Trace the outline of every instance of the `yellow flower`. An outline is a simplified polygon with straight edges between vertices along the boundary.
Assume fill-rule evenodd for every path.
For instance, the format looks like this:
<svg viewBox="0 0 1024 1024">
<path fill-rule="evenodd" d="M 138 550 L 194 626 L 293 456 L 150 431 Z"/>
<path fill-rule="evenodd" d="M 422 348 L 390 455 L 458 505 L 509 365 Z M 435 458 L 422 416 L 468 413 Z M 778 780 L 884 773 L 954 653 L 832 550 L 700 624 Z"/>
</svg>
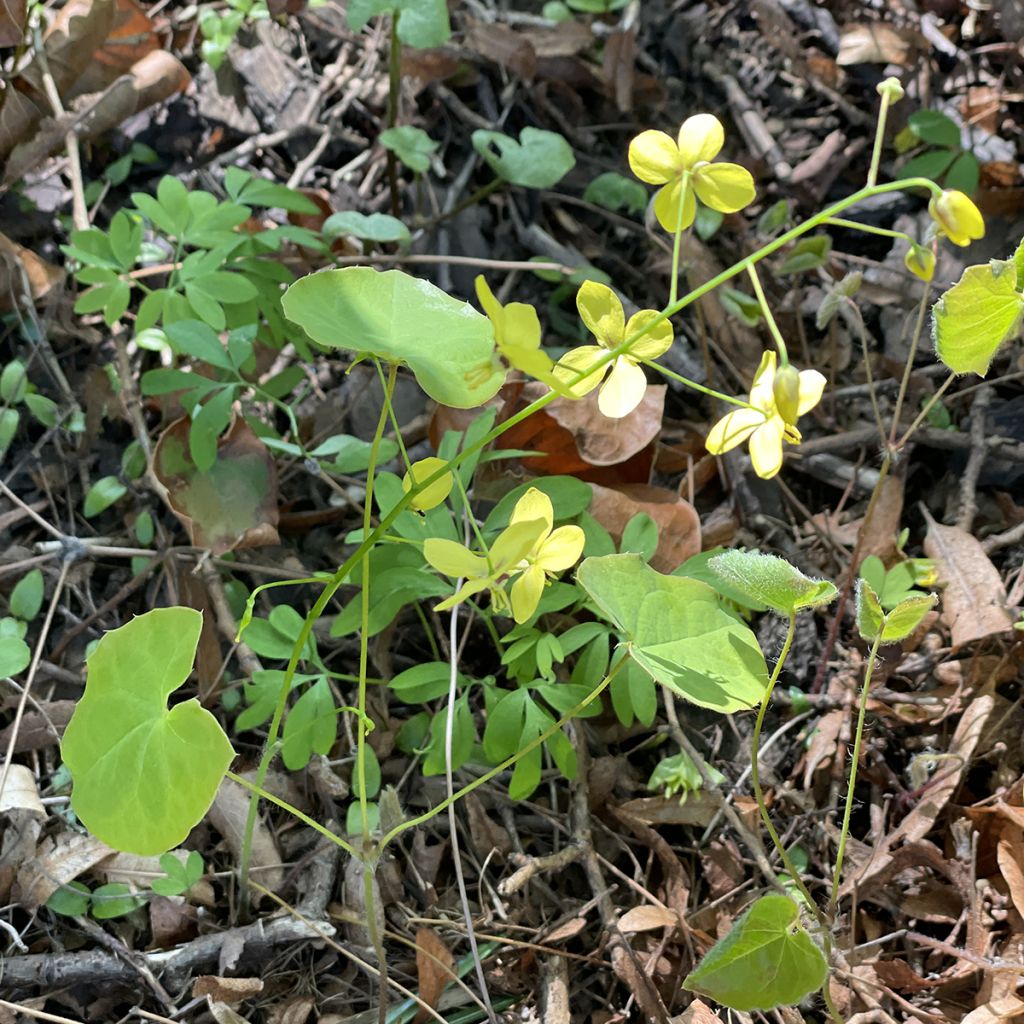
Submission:
<svg viewBox="0 0 1024 1024">
<path fill-rule="evenodd" d="M 722 454 L 749 439 L 751 460 L 755 471 L 760 477 L 767 479 L 776 475 L 781 467 L 783 443 L 800 444 L 801 437 L 794 420 L 815 406 L 820 400 L 826 380 L 822 374 L 814 370 L 801 371 L 798 376 L 796 414 L 789 420 L 785 419 L 777 404 L 774 388 L 776 373 L 776 355 L 773 350 L 764 353 L 749 395 L 750 408 L 739 408 L 727 414 L 713 426 L 706 440 L 707 450 L 712 454 Z"/>
<path fill-rule="evenodd" d="M 564 391 L 552 372 L 554 363 L 541 347 L 541 329 L 536 310 L 528 304 L 516 302 L 509 303 L 503 306 L 494 295 L 483 276 L 478 275 L 475 282 L 478 301 L 492 324 L 498 352 L 509 365 L 563 393 Z"/>
<path fill-rule="evenodd" d="M 613 418 L 623 418 L 640 404 L 647 386 L 647 380 L 639 360 L 658 358 L 672 345 L 673 335 L 671 324 L 665 319 L 656 324 L 627 351 L 619 355 L 610 363 L 595 370 L 576 383 L 570 384 L 580 373 L 588 369 L 606 352 L 615 348 L 659 315 L 655 310 L 641 310 L 626 322 L 622 304 L 611 288 L 593 281 L 585 281 L 577 295 L 577 307 L 582 320 L 600 344 L 579 347 L 565 354 L 555 367 L 554 373 L 575 398 L 582 397 L 604 382 L 598 397 L 598 406 L 603 415 Z"/>
<path fill-rule="evenodd" d="M 929 249 L 912 242 L 904 258 L 905 265 L 910 272 L 926 282 L 930 282 L 934 275 L 936 261 L 934 253 Z"/>
<path fill-rule="evenodd" d="M 450 471 L 445 473 L 424 489 L 416 494 L 409 506 L 416 511 L 427 511 L 441 504 L 448 497 L 453 485 L 453 477 Z M 445 460 L 435 457 L 429 457 L 412 463 L 402 480 L 402 488 L 406 494 L 414 487 L 448 465 Z"/>
<path fill-rule="evenodd" d="M 487 556 L 475 553 L 457 542 L 438 538 L 429 538 L 424 543 L 424 558 L 434 569 L 452 578 L 463 578 L 467 581 L 456 593 L 435 606 L 434 611 L 448 610 L 474 594 L 486 590 L 490 592 L 495 611 L 505 611 L 510 604 L 501 584 L 504 578 L 517 571 L 549 527 L 542 519 L 516 521 L 507 528 L 496 539 Z"/>
<path fill-rule="evenodd" d="M 937 197 L 933 196 L 929 203 L 929 212 L 940 232 L 948 237 L 955 245 L 963 247 L 969 246 L 972 241 L 983 238 L 985 231 L 985 226 L 981 213 L 971 199 L 962 192 L 955 190 L 947 190 Z"/>
<path fill-rule="evenodd" d="M 755 197 L 753 178 L 745 168 L 733 163 L 710 163 L 723 147 L 725 131 L 717 118 L 709 114 L 698 114 L 683 122 L 676 141 L 663 131 L 648 130 L 633 139 L 629 148 L 629 163 L 634 174 L 647 184 L 664 185 L 655 196 L 654 211 L 661 226 L 670 233 L 689 227 L 694 221 L 696 209 L 694 192 L 706 206 L 723 213 L 736 212 L 750 203 Z M 680 202 L 682 206 L 682 218 L 679 222 Z"/>
<path fill-rule="evenodd" d="M 522 571 L 511 587 L 511 606 L 515 622 L 523 623 L 533 615 L 540 601 L 547 577 L 571 567 L 581 556 L 585 542 L 585 536 L 580 526 L 568 525 L 553 529 L 553 507 L 548 495 L 532 486 L 517 503 L 510 520 L 510 529 L 519 522 L 544 522 L 544 529 L 518 567 Z"/>
</svg>

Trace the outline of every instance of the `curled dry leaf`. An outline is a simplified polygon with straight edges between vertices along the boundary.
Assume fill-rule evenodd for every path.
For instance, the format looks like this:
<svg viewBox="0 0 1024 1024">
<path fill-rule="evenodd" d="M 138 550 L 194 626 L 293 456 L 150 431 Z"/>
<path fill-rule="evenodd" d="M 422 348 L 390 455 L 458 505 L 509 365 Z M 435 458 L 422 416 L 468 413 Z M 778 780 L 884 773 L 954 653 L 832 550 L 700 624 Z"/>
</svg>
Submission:
<svg viewBox="0 0 1024 1024">
<path fill-rule="evenodd" d="M 237 1004 L 246 999 L 252 998 L 263 992 L 264 984 L 262 979 L 254 977 L 224 977 L 213 975 L 201 975 L 193 981 L 192 998 L 211 997 L 218 1001 L 229 1004 Z"/>
<path fill-rule="evenodd" d="M 61 886 L 73 880 L 96 865 L 114 852 L 105 844 L 87 835 L 67 832 L 55 837 L 43 839 L 36 852 L 36 856 L 22 865 L 18 871 L 11 898 L 29 912 L 36 910 Z"/>
<path fill-rule="evenodd" d="M 835 61 L 841 66 L 869 63 L 908 65 L 913 47 L 914 33 L 898 30 L 882 22 L 850 24 L 841 31 L 839 52 Z"/>
<path fill-rule="evenodd" d="M 699 999 L 695 999 L 683 1012 L 679 1017 L 675 1018 L 676 1024 L 721 1024 L 722 1020 L 709 1006 Z"/>
<path fill-rule="evenodd" d="M 189 454 L 189 419 L 184 417 L 169 425 L 159 439 L 153 458 L 153 474 L 166 490 L 164 499 L 188 531 L 193 545 L 208 548 L 216 555 L 235 549 L 276 543 L 278 539 L 277 477 L 274 461 L 266 447 L 242 419 L 236 417 L 226 433 L 218 441 L 216 462 L 208 472 L 202 473 L 195 466 Z"/>
<path fill-rule="evenodd" d="M 649 564 L 659 572 L 670 573 L 686 560 L 701 551 L 701 526 L 699 517 L 692 505 L 670 490 L 645 484 L 629 485 L 615 489 L 592 484 L 593 498 L 589 511 L 609 532 L 618 543 L 627 524 L 638 513 L 646 513 L 658 526 L 658 546 Z"/>
<path fill-rule="evenodd" d="M 20 302 L 27 289 L 33 302 L 41 302 L 57 286 L 63 282 L 65 274 L 62 269 L 47 262 L 28 249 L 11 240 L 0 232 L 0 310 L 9 310 L 13 303 Z"/>
<path fill-rule="evenodd" d="M 226 778 L 222 783 L 208 813 L 209 820 L 226 841 L 237 862 L 240 857 L 249 803 L 249 793 L 240 784 Z M 252 843 L 251 862 L 252 875 L 255 881 L 274 893 L 280 888 L 284 877 L 281 859 L 273 834 L 261 818 L 257 817 Z M 262 897 L 258 891 L 252 890 L 251 900 L 255 905 Z"/>
<path fill-rule="evenodd" d="M 46 818 L 46 810 L 40 799 L 34 774 L 27 766 L 12 763 L 8 768 L 4 788 L 0 795 L 0 814 L 5 815 L 15 812 L 26 812 L 34 817 Z"/>
<path fill-rule="evenodd" d="M 992 636 L 1005 634 L 1012 628 L 1013 618 L 1007 608 L 1007 595 L 1000 575 L 975 537 L 960 528 L 942 525 L 929 518 L 928 530 L 924 543 L 924 551 L 935 563 L 939 584 L 942 588 L 942 619 L 949 626 L 954 648 Z"/>
<path fill-rule="evenodd" d="M 421 926 L 416 933 L 416 957 L 419 995 L 423 1002 L 432 1009 L 438 1009 L 442 993 L 449 982 L 455 977 L 454 966 L 454 957 L 435 930 Z M 421 1024 L 429 1018 L 425 1007 L 421 1006 L 414 1020 L 414 1024 Z"/>
<path fill-rule="evenodd" d="M 635 933 L 665 928 L 673 929 L 679 926 L 679 919 L 675 912 L 665 907 L 644 904 L 630 909 L 618 920 L 618 927 L 624 933 Z"/>
<path fill-rule="evenodd" d="M 113 19 L 110 28 L 101 45 L 95 49 L 93 57 L 75 83 L 74 96 L 98 92 L 105 88 L 121 75 L 131 72 L 135 65 L 149 54 L 162 48 L 152 21 L 143 9 L 133 0 L 115 0 Z"/>
</svg>

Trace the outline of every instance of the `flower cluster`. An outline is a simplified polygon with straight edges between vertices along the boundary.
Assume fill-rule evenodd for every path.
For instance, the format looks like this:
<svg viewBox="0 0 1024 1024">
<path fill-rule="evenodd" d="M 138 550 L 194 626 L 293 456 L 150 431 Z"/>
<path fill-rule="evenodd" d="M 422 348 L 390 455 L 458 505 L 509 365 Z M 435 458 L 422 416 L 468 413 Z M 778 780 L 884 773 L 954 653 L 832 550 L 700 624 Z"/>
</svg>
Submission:
<svg viewBox="0 0 1024 1024">
<path fill-rule="evenodd" d="M 526 622 L 537 609 L 548 577 L 571 567 L 582 554 L 585 538 L 581 528 L 572 524 L 553 529 L 553 508 L 550 498 L 539 489 L 531 487 L 516 504 L 508 526 L 497 538 L 486 553 L 481 554 L 453 541 L 435 538 L 427 539 L 424 544 L 424 558 L 436 570 L 450 577 L 465 580 L 456 593 L 435 606 L 436 612 L 450 609 L 474 594 L 486 591 L 490 594 L 493 609 L 501 614 L 511 611 L 516 623 Z M 509 592 L 504 589 L 508 580 L 514 580 Z"/>
</svg>

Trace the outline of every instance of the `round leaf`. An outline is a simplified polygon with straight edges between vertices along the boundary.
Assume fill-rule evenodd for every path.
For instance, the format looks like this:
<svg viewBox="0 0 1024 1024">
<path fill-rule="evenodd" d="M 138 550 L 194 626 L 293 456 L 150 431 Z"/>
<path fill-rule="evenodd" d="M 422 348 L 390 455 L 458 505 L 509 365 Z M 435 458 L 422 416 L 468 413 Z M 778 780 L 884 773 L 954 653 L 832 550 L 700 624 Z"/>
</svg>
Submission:
<svg viewBox="0 0 1024 1024">
<path fill-rule="evenodd" d="M 167 697 L 181 686 L 191 671 L 202 626 L 202 614 L 190 608 L 174 607 L 153 610 L 104 635 L 89 659 L 85 691 L 63 736 L 62 755 L 73 777 L 72 807 L 85 826 L 98 838 L 116 849 L 146 856 L 162 853 L 180 844 L 206 812 L 235 753 L 216 719 L 194 699 L 167 708 Z"/>
<path fill-rule="evenodd" d="M 396 242 L 409 243 L 410 233 L 407 227 L 395 217 L 380 213 L 366 215 L 356 211 L 343 211 L 332 215 L 324 222 L 322 230 L 327 237 L 332 239 L 344 235 L 350 235 L 358 238 L 376 242 Z"/>
<path fill-rule="evenodd" d="M 822 953 L 799 923 L 799 906 L 781 894 L 770 894 L 760 898 L 738 919 L 729 933 L 713 946 L 697 968 L 682 982 L 685 989 L 706 995 L 724 1005 L 739 1011 L 768 1010 L 781 1005 L 793 1005 L 824 984 L 827 973 L 827 964 Z"/>
<path fill-rule="evenodd" d="M 567 141 L 560 134 L 526 126 L 522 131 L 518 142 L 504 133 L 479 129 L 472 133 L 472 145 L 498 176 L 511 184 L 538 189 L 550 188 L 563 178 L 575 165 L 575 157 Z"/>
<path fill-rule="evenodd" d="M 487 318 L 430 283 L 396 270 L 381 272 L 365 267 L 351 267 L 314 273 L 294 283 L 281 298 L 284 314 L 319 344 L 409 365 L 424 391 L 439 403 L 462 409 L 478 407 L 496 394 L 505 377 L 494 353 L 493 329 Z"/>
</svg>

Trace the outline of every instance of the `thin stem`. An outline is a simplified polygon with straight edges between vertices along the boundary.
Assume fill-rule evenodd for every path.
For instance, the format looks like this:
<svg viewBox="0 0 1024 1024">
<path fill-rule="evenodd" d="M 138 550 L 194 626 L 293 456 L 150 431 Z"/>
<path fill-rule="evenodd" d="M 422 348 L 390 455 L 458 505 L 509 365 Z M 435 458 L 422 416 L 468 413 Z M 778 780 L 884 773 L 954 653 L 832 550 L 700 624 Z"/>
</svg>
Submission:
<svg viewBox="0 0 1024 1024">
<path fill-rule="evenodd" d="M 745 408 L 756 408 L 747 401 L 724 394 L 713 389 L 697 383 L 667 368 L 653 360 L 641 359 L 641 363 L 659 373 L 665 377 L 674 380 L 695 391 L 702 393 L 726 403 Z"/>
<path fill-rule="evenodd" d="M 867 177 L 866 186 L 870 188 L 876 185 L 882 152 L 889 105 L 891 101 L 891 94 L 883 88 L 871 160 Z"/>
<path fill-rule="evenodd" d="M 896 447 L 900 449 L 905 446 L 911 436 L 925 419 L 933 407 L 939 400 L 956 378 L 956 374 L 952 373 L 926 403 L 911 425 L 900 439 Z"/>
<path fill-rule="evenodd" d="M 894 410 L 889 438 L 890 447 L 895 446 L 896 434 L 913 367 L 914 361 L 919 343 L 930 296 L 930 288 L 926 283 L 919 305 L 908 354 L 906 361 Z"/>
<path fill-rule="evenodd" d="M 839 886 L 851 819 L 861 744 L 872 675 L 883 631 L 880 627 L 872 645 L 868 658 L 860 699 L 845 806 L 833 876 L 832 889 L 828 907 L 828 916 L 830 920 L 834 919 L 838 901 Z"/>
<path fill-rule="evenodd" d="M 867 334 L 863 320 L 858 308 L 852 299 L 847 298 L 845 304 L 845 312 L 848 319 L 855 322 L 860 341 L 864 366 L 870 401 L 878 430 L 882 449 L 886 447 L 886 436 L 884 423 L 878 402 L 877 393 L 870 362 L 867 340 Z"/>
<path fill-rule="evenodd" d="M 834 226 L 890 238 L 909 241 L 913 245 L 913 241 L 907 233 L 841 218 L 829 218 L 826 222 L 826 226 Z"/>
<path fill-rule="evenodd" d="M 389 56 L 389 90 L 387 110 L 387 124 L 390 129 L 397 124 L 401 84 L 401 44 L 398 37 L 398 29 L 401 11 L 396 8 L 393 12 L 391 20 Z M 390 148 L 387 152 L 387 167 L 392 215 L 398 217 L 401 211 L 396 154 Z"/>
<path fill-rule="evenodd" d="M 585 698 L 551 726 L 526 745 L 498 765 L 483 774 L 429 810 L 396 826 L 380 840 L 379 847 L 381 851 L 392 841 L 401 834 L 425 823 L 454 803 L 498 775 L 545 742 L 566 724 L 575 718 L 599 696 L 610 684 L 626 662 L 624 657 Z"/>
<path fill-rule="evenodd" d="M 796 625 L 795 611 L 790 617 L 784 644 L 769 680 L 767 688 L 759 707 L 751 740 L 751 781 L 761 818 L 787 872 L 799 889 L 808 906 L 816 914 L 825 932 L 825 924 L 814 900 L 789 856 L 776 829 L 769 816 L 760 780 L 759 757 L 760 739 L 764 721 L 771 696 L 794 641 Z"/>
<path fill-rule="evenodd" d="M 752 285 L 768 327 L 778 349 L 781 365 L 786 366 L 789 362 L 787 346 L 776 323 L 762 287 L 755 265 L 751 264 L 747 269 Z"/>
<path fill-rule="evenodd" d="M 676 223 L 673 240 L 673 247 L 670 284 L 669 306 L 676 302 L 678 290 L 679 268 L 681 249 L 681 241 L 683 229 L 683 218 L 685 207 L 685 199 L 689 183 L 690 171 L 684 171 L 681 180 Z"/>
<path fill-rule="evenodd" d="M 449 210 L 440 214 L 425 224 L 419 226 L 431 229 L 455 216 L 476 203 L 481 201 L 505 184 L 504 178 L 495 177 L 492 181 L 476 190 Z"/>
</svg>

